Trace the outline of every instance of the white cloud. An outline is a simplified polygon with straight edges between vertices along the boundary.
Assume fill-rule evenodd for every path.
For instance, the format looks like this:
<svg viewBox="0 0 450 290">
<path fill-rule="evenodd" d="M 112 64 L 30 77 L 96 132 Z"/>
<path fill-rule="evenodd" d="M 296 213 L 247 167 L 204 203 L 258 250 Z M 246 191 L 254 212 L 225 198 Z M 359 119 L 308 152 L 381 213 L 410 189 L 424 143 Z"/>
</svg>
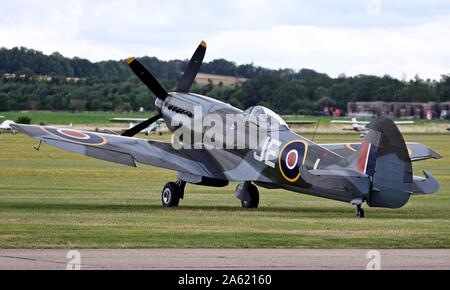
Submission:
<svg viewBox="0 0 450 290">
<path fill-rule="evenodd" d="M 365 28 L 361 29 L 353 28 L 338 28 L 307 26 L 280 26 L 267 30 L 241 30 L 225 32 L 212 38 L 211 46 L 220 50 L 211 52 L 214 57 L 220 57 L 219 52 L 226 51 L 227 57 L 242 62 L 253 62 L 260 65 L 278 68 L 287 67 L 298 69 L 304 67 L 312 68 L 322 72 L 326 72 L 333 76 L 345 73 L 349 75 L 366 74 L 382 75 L 387 73 L 401 79 L 405 73 L 411 79 L 416 73 L 423 77 L 439 79 L 442 74 L 450 72 L 449 54 L 450 39 L 443 36 L 450 28 L 450 18 L 443 18 L 432 23 L 416 26 L 400 28 Z"/>
<path fill-rule="evenodd" d="M 286 0 L 282 1 L 252 0 L 209 1 L 203 0 L 182 1 L 104 0 L 89 1 L 83 0 L 71 0 L 67 2 L 52 0 L 19 0 L 0 2 L 0 33 L 1 45 L 6 47 L 25 46 L 49 53 L 57 51 L 70 57 L 77 56 L 88 58 L 92 60 L 121 59 L 131 56 L 152 55 L 163 59 L 188 58 L 200 40 L 205 39 L 209 45 L 207 59 L 224 58 L 241 63 L 253 62 L 258 65 L 274 68 L 287 67 L 297 69 L 307 67 L 336 76 L 341 73 L 349 75 L 362 74 L 391 75 L 401 79 L 405 73 L 409 78 L 417 74 L 425 78 L 439 78 L 441 74 L 450 72 L 450 40 L 446 35 L 450 29 L 450 5 L 442 0 L 423 1 L 419 0 L 409 1 L 407 5 L 401 1 L 382 1 L 377 13 L 367 14 L 367 1 L 355 0 L 333 1 L 317 0 L 313 3 L 306 1 Z"/>
</svg>

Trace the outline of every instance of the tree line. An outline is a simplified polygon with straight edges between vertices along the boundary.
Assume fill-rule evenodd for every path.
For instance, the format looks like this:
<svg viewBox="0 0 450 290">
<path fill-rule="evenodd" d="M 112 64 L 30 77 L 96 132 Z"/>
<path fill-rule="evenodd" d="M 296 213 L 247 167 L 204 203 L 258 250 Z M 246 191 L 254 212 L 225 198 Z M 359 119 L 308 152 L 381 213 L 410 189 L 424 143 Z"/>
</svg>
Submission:
<svg viewBox="0 0 450 290">
<path fill-rule="evenodd" d="M 444 75 L 440 81 L 424 80 L 417 76 L 413 80 L 401 81 L 387 75 L 382 77 L 363 75 L 349 77 L 342 75 L 336 78 L 308 69 L 296 71 L 289 69 L 272 70 L 256 66 L 252 64 L 239 65 L 223 59 L 219 59 L 203 64 L 201 72 L 222 75 L 249 78 L 243 85 L 231 86 L 210 83 L 205 86 L 194 85 L 191 92 L 204 94 L 244 109 L 257 104 L 269 107 L 282 114 L 315 114 L 321 111 L 324 106 L 330 106 L 346 110 L 347 102 L 354 101 L 423 102 L 434 101 L 439 102 L 450 101 L 450 75 Z M 58 53 L 47 55 L 35 50 L 24 48 L 2 49 L 0 51 L 0 111 L 21 110 L 126 111 L 135 111 L 143 107 L 147 110 L 153 110 L 153 96 L 148 90 L 134 75 L 124 60 L 116 61 L 105 61 L 93 63 L 88 60 L 79 58 L 67 58 Z M 162 61 L 154 57 L 138 58 L 163 84 L 169 90 L 174 90 L 189 60 Z"/>
</svg>

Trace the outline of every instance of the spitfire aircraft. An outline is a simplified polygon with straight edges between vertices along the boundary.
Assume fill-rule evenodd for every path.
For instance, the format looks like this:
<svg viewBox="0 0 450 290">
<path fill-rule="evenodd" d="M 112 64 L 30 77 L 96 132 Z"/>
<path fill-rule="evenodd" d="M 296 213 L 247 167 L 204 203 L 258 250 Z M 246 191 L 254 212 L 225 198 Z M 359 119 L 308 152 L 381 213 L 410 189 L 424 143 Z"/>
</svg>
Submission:
<svg viewBox="0 0 450 290">
<path fill-rule="evenodd" d="M 167 183 L 162 191 L 161 198 L 163 207 L 177 207 L 184 194 L 186 184 L 220 187 L 228 186 L 231 181 L 239 183 L 235 192 L 243 208 L 257 208 L 260 200 L 258 186 L 269 189 L 282 189 L 344 202 L 356 206 L 357 217 L 364 217 L 363 203 L 371 207 L 396 209 L 404 206 L 412 195 L 431 194 L 439 190 L 440 184 L 430 173 L 424 172 L 425 178 L 413 176 L 412 162 L 433 158 L 438 159 L 442 157 L 424 145 L 416 143 L 406 144 L 394 121 L 382 116 L 367 126 L 369 132 L 361 144 L 318 144 L 291 131 L 287 123 L 273 111 L 262 106 L 252 107 L 244 111 L 206 96 L 189 93 L 206 53 L 206 43 L 202 42 L 197 49 L 179 83 L 175 92 L 168 92 L 144 66 L 135 58 L 128 59 L 129 66 L 156 97 L 155 104 L 158 114 L 119 135 L 105 134 L 69 129 L 30 125 L 11 125 L 16 129 L 38 140 L 39 145 L 43 142 L 76 153 L 133 167 L 140 163 L 172 170 L 177 173 L 177 181 Z M 192 127 L 190 121 L 203 123 L 212 116 L 217 125 L 213 134 L 215 143 L 225 143 L 223 134 L 236 134 L 238 124 L 223 121 L 226 115 L 245 120 L 244 129 L 266 127 L 267 135 L 251 146 L 250 138 L 236 138 L 231 145 L 235 145 L 240 142 L 241 147 L 231 146 L 215 147 L 205 146 L 192 139 L 190 135 L 206 136 L 211 133 L 203 128 Z M 173 134 L 173 142 L 160 142 L 134 137 L 162 117 Z M 270 118 L 270 125 L 259 123 L 260 117 Z M 186 135 L 175 135 L 180 130 L 188 131 Z M 178 142 L 183 146 L 173 146 Z"/>
</svg>

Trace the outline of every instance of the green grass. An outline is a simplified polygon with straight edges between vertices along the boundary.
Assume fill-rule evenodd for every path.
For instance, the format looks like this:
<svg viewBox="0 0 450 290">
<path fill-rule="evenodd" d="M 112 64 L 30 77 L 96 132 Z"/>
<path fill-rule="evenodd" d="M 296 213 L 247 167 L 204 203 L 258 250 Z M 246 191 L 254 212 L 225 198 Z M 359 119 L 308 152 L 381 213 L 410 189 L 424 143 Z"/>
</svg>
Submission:
<svg viewBox="0 0 450 290">
<path fill-rule="evenodd" d="M 4 116 L 6 119 L 17 120 L 18 117 L 23 116 L 27 116 L 31 118 L 33 124 L 43 124 L 47 125 L 51 124 L 56 125 L 64 125 L 72 123 L 75 125 L 102 125 L 109 124 L 111 118 L 146 118 L 156 114 L 152 112 L 142 113 L 126 113 L 104 112 L 61 112 L 39 111 L 25 111 L 23 112 L 0 112 L 0 116 Z M 320 126 L 330 126 L 333 119 L 351 120 L 351 118 L 338 118 L 326 117 L 320 118 L 316 116 L 283 116 L 284 120 L 289 121 L 320 120 Z M 416 120 L 417 125 L 431 126 L 435 124 L 447 124 L 449 120 L 435 120 L 431 121 L 423 120 Z M 359 121 L 372 120 L 368 119 L 360 118 Z M 315 126 L 314 124 L 309 126 Z"/>
<path fill-rule="evenodd" d="M 34 140 L 22 135 L 14 136 L 3 133 L 0 137 L 0 248 L 130 248 L 174 247 L 205 248 L 213 247 L 234 248 L 264 247 L 275 248 L 450 248 L 450 167 L 447 159 L 419 163 L 415 165 L 416 174 L 420 174 L 420 169 L 430 170 L 442 183 L 442 191 L 432 196 L 414 196 L 408 205 L 400 210 L 366 209 L 367 219 L 354 218 L 354 208 L 346 204 L 280 190 L 261 190 L 261 205 L 259 210 L 243 211 L 233 193 L 235 184 L 223 189 L 208 188 L 188 185 L 180 208 L 167 210 L 160 208 L 160 192 L 165 183 L 176 178 L 173 172 L 146 166 L 128 168 L 72 154 L 44 145 L 40 152 L 33 151 Z M 420 141 L 432 147 L 445 156 L 450 156 L 449 136 L 443 135 L 406 135 L 407 141 Z M 358 135 L 328 135 L 317 135 L 317 141 L 330 142 L 359 141 Z"/>
<path fill-rule="evenodd" d="M 282 116 L 285 121 L 295 121 L 316 120 L 316 121 L 320 120 L 320 126 L 328 126 L 332 125 L 332 120 L 341 120 L 350 121 L 353 119 L 350 117 L 342 117 L 338 118 L 332 117 L 305 116 Z M 438 124 L 449 124 L 450 122 L 449 120 L 442 120 L 438 119 L 434 120 L 414 119 L 415 126 L 432 126 Z M 358 121 L 373 121 L 373 118 L 357 118 Z M 393 119 L 396 121 L 406 121 L 403 119 L 397 118 L 399 119 Z M 315 126 L 315 124 L 311 124 L 311 126 Z M 350 123 L 347 127 L 351 127 Z"/>
<path fill-rule="evenodd" d="M 33 124 L 43 124 L 47 125 L 51 124 L 56 125 L 66 125 L 72 123 L 75 125 L 84 124 L 100 125 L 109 124 L 112 118 L 146 118 L 151 116 L 155 113 L 150 112 L 148 113 L 130 113 L 98 112 L 61 112 L 39 111 L 25 111 L 23 112 L 0 112 L 0 116 L 4 116 L 6 119 L 17 120 L 18 117 L 22 116 L 26 116 L 30 117 Z"/>
</svg>

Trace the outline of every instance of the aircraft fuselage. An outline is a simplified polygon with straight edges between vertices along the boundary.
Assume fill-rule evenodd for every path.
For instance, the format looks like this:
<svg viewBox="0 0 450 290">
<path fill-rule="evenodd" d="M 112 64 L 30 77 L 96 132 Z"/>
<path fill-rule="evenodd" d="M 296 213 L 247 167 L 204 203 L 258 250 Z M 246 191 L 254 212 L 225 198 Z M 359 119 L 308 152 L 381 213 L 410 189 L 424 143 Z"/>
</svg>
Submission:
<svg viewBox="0 0 450 290">
<path fill-rule="evenodd" d="M 242 181 L 246 180 L 245 174 L 239 173 L 239 167 L 242 162 L 249 162 L 253 168 L 260 171 L 260 178 L 256 183 L 262 187 L 273 188 L 281 188 L 291 191 L 319 196 L 347 202 L 356 198 L 343 189 L 338 189 L 333 193 L 323 191 L 304 180 L 299 173 L 298 167 L 303 166 L 309 170 L 315 170 L 345 167 L 345 160 L 340 156 L 293 132 L 286 126 L 279 126 L 277 135 L 266 131 L 267 135 L 259 138 L 256 147 L 251 148 L 248 137 L 245 142 L 245 148 L 236 148 L 237 142 L 236 138 L 232 149 L 228 147 L 223 137 L 223 147 L 216 150 L 211 150 L 211 155 L 216 161 L 219 168 L 228 174 L 233 174 L 233 170 L 242 176 Z M 197 141 L 192 138 L 190 146 L 198 146 L 208 129 L 194 125 L 194 121 L 202 124 L 207 119 L 213 120 L 218 123 L 222 122 L 221 126 L 217 126 L 215 134 L 223 136 L 227 134 L 233 134 L 233 125 L 226 122 L 228 117 L 233 116 L 238 117 L 242 115 L 243 111 L 230 105 L 203 95 L 179 93 L 170 93 L 166 100 L 157 104 L 170 131 L 174 133 L 187 124 L 192 135 L 199 134 L 201 138 Z M 182 118 L 184 123 L 178 121 Z"/>
</svg>

